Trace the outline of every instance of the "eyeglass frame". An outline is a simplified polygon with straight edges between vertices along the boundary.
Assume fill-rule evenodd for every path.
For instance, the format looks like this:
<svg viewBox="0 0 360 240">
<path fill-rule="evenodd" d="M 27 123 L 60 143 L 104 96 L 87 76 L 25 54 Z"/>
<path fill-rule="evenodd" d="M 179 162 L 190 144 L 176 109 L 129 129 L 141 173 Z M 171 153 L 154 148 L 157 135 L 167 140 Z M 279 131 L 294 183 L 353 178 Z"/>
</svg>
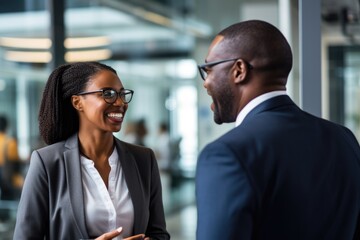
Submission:
<svg viewBox="0 0 360 240">
<path fill-rule="evenodd" d="M 232 58 L 230 59 L 220 60 L 207 63 L 200 65 L 197 66 L 201 77 L 205 82 L 206 78 L 204 75 L 204 72 L 206 72 L 206 68 L 208 67 L 212 67 L 219 64 L 231 61 L 235 61 L 240 59 L 242 58 Z M 254 68 L 251 64 L 244 60 L 243 60 L 250 70 Z"/>
<path fill-rule="evenodd" d="M 129 89 L 121 89 L 119 92 L 112 88 L 104 88 L 99 90 L 89 91 L 81 92 L 77 94 L 75 94 L 79 96 L 86 95 L 96 93 L 102 93 L 102 97 L 106 103 L 111 104 L 115 103 L 118 100 L 119 96 L 121 100 L 126 104 L 130 103 L 133 97 L 134 91 Z M 106 91 L 107 90 L 111 90 L 115 92 L 116 93 L 116 97 L 114 101 L 112 102 L 108 102 L 104 96 L 104 91 Z M 129 101 L 124 100 L 123 96 L 127 95 L 122 92 L 127 91 L 131 94 L 131 97 Z"/>
</svg>

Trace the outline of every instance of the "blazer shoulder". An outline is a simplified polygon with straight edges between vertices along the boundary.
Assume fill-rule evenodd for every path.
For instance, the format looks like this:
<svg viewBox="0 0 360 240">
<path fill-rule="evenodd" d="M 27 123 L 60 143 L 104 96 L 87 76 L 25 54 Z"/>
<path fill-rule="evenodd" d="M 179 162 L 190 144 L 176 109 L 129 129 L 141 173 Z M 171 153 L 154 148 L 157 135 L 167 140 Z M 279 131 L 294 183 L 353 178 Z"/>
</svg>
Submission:
<svg viewBox="0 0 360 240">
<path fill-rule="evenodd" d="M 33 162 L 34 165 L 36 161 L 37 163 L 35 164 L 40 164 L 44 166 L 49 171 L 58 171 L 59 163 L 61 166 L 61 162 L 63 162 L 64 156 L 65 151 L 67 151 L 67 148 L 65 146 L 65 141 L 64 141 L 49 145 L 33 151 L 30 160 L 30 164 Z"/>
<path fill-rule="evenodd" d="M 60 152 L 64 152 L 65 148 L 65 141 L 61 141 L 61 142 L 56 143 L 40 148 L 34 151 L 37 152 L 41 156 L 49 156 L 47 155 L 52 154 Z"/>
<path fill-rule="evenodd" d="M 37 150 L 38 153 L 43 156 L 47 156 L 51 153 L 52 155 L 61 154 L 68 150 L 77 150 L 79 149 L 78 140 L 77 134 L 74 134 L 65 140 L 46 146 Z"/>
</svg>

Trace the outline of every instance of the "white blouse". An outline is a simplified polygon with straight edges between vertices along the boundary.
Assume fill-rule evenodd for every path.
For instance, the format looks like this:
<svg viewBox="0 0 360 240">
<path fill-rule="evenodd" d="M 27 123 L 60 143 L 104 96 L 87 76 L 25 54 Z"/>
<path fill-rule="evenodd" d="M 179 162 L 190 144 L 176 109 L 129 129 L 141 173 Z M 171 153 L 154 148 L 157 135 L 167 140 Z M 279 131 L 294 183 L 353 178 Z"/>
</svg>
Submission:
<svg viewBox="0 0 360 240">
<path fill-rule="evenodd" d="M 116 229 L 119 227 L 123 227 L 123 232 L 122 237 L 127 237 L 132 235 L 134 220 L 134 210 L 133 205 L 119 158 L 116 148 L 115 147 L 112 153 L 108 160 L 111 168 L 108 183 L 108 190 L 95 166 L 93 161 L 81 155 L 80 157 L 82 168 L 82 181 L 84 198 L 85 218 L 88 232 L 91 237 L 97 237 L 105 233 Z"/>
</svg>

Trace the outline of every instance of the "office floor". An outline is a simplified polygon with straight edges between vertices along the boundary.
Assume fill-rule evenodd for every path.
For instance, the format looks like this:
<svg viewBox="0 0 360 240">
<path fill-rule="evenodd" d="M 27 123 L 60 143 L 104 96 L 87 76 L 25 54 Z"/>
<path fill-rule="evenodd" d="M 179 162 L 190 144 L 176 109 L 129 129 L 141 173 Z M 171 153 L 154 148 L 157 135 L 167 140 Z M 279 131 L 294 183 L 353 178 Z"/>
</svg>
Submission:
<svg viewBox="0 0 360 240">
<path fill-rule="evenodd" d="M 167 217 L 166 222 L 167 220 L 167 228 L 171 236 L 171 240 L 195 240 L 196 224 L 196 208 L 193 204 L 189 206 L 185 207 L 175 214 Z"/>
<path fill-rule="evenodd" d="M 161 174 L 163 189 L 164 208 L 166 217 L 167 229 L 169 231 L 172 240 L 195 240 L 196 223 L 195 190 L 193 179 L 183 179 L 174 181 L 166 174 Z M 13 220 L 5 224 L 0 223 L 0 240 L 12 240 L 14 226 L 15 224 L 15 210 L 13 213 Z"/>
<path fill-rule="evenodd" d="M 165 213 L 166 217 L 167 229 L 169 231 L 172 240 L 195 240 L 196 224 L 197 220 L 195 202 L 195 188 L 193 180 L 182 180 L 175 186 L 171 187 L 171 181 L 169 176 L 162 174 L 163 194 Z"/>
</svg>

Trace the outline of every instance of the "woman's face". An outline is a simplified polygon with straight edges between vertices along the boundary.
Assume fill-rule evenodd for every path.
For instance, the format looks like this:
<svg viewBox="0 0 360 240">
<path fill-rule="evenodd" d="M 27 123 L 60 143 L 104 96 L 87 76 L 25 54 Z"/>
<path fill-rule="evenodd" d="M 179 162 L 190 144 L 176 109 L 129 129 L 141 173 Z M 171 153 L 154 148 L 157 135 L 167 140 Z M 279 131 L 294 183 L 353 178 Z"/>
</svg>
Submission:
<svg viewBox="0 0 360 240">
<path fill-rule="evenodd" d="M 106 103 L 101 92 L 89 94 L 78 96 L 78 107 L 76 107 L 79 113 L 80 126 L 80 131 L 83 129 L 87 131 L 119 132 L 120 131 L 125 114 L 129 104 L 123 102 L 119 96 L 113 104 Z M 120 80 L 116 74 L 108 70 L 102 70 L 92 77 L 88 83 L 84 92 L 88 92 L 111 88 L 118 92 L 124 88 Z"/>
</svg>

